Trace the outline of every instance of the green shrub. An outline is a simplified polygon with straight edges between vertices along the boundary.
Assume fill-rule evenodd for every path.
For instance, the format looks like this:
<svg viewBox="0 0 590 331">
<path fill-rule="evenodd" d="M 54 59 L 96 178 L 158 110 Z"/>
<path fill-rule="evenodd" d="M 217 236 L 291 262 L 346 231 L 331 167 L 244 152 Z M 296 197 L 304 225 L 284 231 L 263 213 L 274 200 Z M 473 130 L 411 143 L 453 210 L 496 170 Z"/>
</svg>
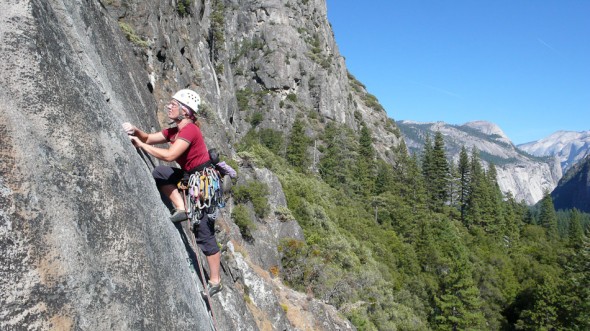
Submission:
<svg viewBox="0 0 590 331">
<path fill-rule="evenodd" d="M 380 111 L 385 111 L 381 104 L 379 102 L 377 98 L 373 95 L 369 93 L 365 93 L 363 96 L 363 100 L 367 106 L 373 109 Z"/>
<path fill-rule="evenodd" d="M 207 104 L 203 103 L 201 103 L 199 107 L 198 116 L 208 120 L 209 121 L 215 121 L 216 118 L 215 113 Z"/>
<path fill-rule="evenodd" d="M 224 67 L 223 63 L 219 63 L 215 65 L 215 69 L 214 69 L 216 74 L 218 75 L 222 75 L 224 71 Z"/>
<path fill-rule="evenodd" d="M 282 132 L 278 131 L 268 128 L 264 129 L 261 129 L 259 132 L 260 143 L 264 146 L 277 155 L 281 155 L 284 145 L 284 136 Z"/>
<path fill-rule="evenodd" d="M 287 95 L 286 99 L 292 102 L 297 102 L 297 98 L 296 94 L 292 93 L 291 93 Z"/>
<path fill-rule="evenodd" d="M 239 153 L 240 152 L 246 150 L 251 147 L 257 144 L 259 144 L 259 137 L 257 131 L 253 128 L 251 128 L 242 139 L 238 142 L 236 147 Z"/>
<path fill-rule="evenodd" d="M 128 24 L 122 21 L 118 21 L 119 25 L 121 29 L 125 35 L 127 40 L 138 46 L 143 48 L 147 48 L 149 46 L 149 42 L 142 39 L 138 36 L 137 35 L 132 27 Z"/>
<path fill-rule="evenodd" d="M 242 138 L 240 142 L 237 146 L 238 151 L 245 151 L 254 147 L 255 146 L 262 146 L 266 148 L 273 153 L 278 156 L 282 156 L 284 153 L 285 140 L 282 132 L 267 128 L 257 130 L 253 128 L 254 129 L 249 130 L 246 135 Z"/>
<path fill-rule="evenodd" d="M 246 88 L 236 92 L 237 103 L 238 105 L 238 110 L 243 111 L 249 109 L 249 98 L 251 98 L 253 94 L 252 90 L 250 88 Z"/>
<path fill-rule="evenodd" d="M 266 216 L 270 210 L 267 197 L 266 197 L 269 193 L 268 187 L 266 184 L 256 181 L 249 181 L 245 183 L 247 184 L 240 185 L 233 188 L 233 196 L 237 203 L 245 203 L 249 201 L 253 204 L 254 209 L 256 216 L 262 218 Z"/>
<path fill-rule="evenodd" d="M 283 222 L 287 222 L 295 220 L 295 219 L 288 207 L 281 206 L 276 209 L 275 214 L 280 221 Z"/>
<path fill-rule="evenodd" d="M 307 265 L 308 247 L 304 241 L 291 238 L 282 239 L 278 247 L 278 249 L 281 254 L 281 262 L 283 270 L 282 277 L 287 284 L 298 290 L 303 290 L 305 286 L 305 274 L 304 270 L 306 265 Z"/>
<path fill-rule="evenodd" d="M 254 127 L 255 127 L 263 121 L 264 117 L 263 113 L 259 111 L 257 111 L 253 113 L 250 118 L 250 124 Z"/>
<path fill-rule="evenodd" d="M 179 0 L 177 4 L 177 11 L 180 16 L 185 16 L 190 14 L 190 8 L 191 0 Z"/>
<path fill-rule="evenodd" d="M 249 241 L 253 240 L 252 231 L 256 229 L 256 225 L 251 219 L 248 212 L 248 208 L 243 204 L 239 204 L 234 207 L 232 212 L 231 217 L 234 222 L 238 227 L 242 236 L 245 240 Z"/>
</svg>

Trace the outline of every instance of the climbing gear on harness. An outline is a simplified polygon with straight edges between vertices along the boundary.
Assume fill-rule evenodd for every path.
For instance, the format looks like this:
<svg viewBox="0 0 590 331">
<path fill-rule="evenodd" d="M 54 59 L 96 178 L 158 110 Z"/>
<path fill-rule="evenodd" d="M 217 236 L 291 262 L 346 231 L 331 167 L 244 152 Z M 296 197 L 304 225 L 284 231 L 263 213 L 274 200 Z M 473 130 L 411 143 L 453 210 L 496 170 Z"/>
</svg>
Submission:
<svg viewBox="0 0 590 331">
<path fill-rule="evenodd" d="M 223 200 L 223 195 L 222 188 L 220 184 L 221 179 L 218 171 L 211 167 L 207 167 L 202 170 L 191 175 L 190 176 L 187 183 L 188 191 L 188 212 L 192 219 L 195 220 L 195 216 L 200 216 L 200 212 L 205 212 L 208 214 L 214 214 L 217 207 L 221 208 L 225 206 L 225 202 Z"/>
<path fill-rule="evenodd" d="M 190 218 L 193 228 L 199 226 L 203 213 L 206 213 L 213 220 L 217 220 L 218 210 L 216 209 L 225 207 L 225 203 L 223 199 L 223 191 L 221 183 L 222 179 L 218 171 L 209 163 L 199 171 L 196 171 L 188 176 L 188 174 L 178 183 L 177 187 L 182 190 L 185 196 L 186 218 L 181 219 L 178 215 L 179 222 Z"/>
</svg>

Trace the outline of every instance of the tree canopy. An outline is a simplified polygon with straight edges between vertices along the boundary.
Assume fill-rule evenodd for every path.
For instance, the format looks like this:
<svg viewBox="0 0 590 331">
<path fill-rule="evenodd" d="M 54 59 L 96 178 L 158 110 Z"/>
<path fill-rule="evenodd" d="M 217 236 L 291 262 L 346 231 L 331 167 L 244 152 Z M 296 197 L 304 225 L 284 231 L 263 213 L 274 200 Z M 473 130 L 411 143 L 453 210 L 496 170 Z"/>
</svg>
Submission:
<svg viewBox="0 0 590 331">
<path fill-rule="evenodd" d="M 271 168 L 280 179 L 287 198 L 289 210 L 304 230 L 305 240 L 286 239 L 281 244 L 282 263 L 280 274 L 283 280 L 292 287 L 309 293 L 335 306 L 361 330 L 590 330 L 590 241 L 588 237 L 589 216 L 576 210 L 556 212 L 547 194 L 536 209 L 515 201 L 511 195 L 504 196 L 498 187 L 495 165 L 481 163 L 478 150 L 463 148 L 456 164 L 445 155 L 443 138 L 440 133 L 426 140 L 423 155 L 409 155 L 403 143 L 391 147 L 393 165 L 379 159 L 373 146 L 370 131 L 362 122 L 358 133 L 331 121 L 317 138 L 320 155 L 317 175 L 309 175 L 307 148 L 310 142 L 303 129 L 303 120 L 298 119 L 293 126 L 284 157 L 254 138 L 241 148 L 254 156 L 258 166 Z"/>
</svg>

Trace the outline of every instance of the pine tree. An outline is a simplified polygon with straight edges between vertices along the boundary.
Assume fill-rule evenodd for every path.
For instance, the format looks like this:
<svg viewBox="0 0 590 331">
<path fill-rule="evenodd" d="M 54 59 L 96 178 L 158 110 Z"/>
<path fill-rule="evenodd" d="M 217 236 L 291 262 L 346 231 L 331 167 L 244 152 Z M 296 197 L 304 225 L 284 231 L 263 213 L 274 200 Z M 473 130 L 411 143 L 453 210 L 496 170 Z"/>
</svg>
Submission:
<svg viewBox="0 0 590 331">
<path fill-rule="evenodd" d="M 429 179 L 433 181 L 432 182 L 434 204 L 435 210 L 441 212 L 448 199 L 448 189 L 450 173 L 447 159 L 445 153 L 443 136 L 438 130 L 435 135 L 434 146 L 432 152 L 432 178 Z"/>
<path fill-rule="evenodd" d="M 578 210 L 574 208 L 571 213 L 569 225 L 569 245 L 576 249 L 582 246 L 583 238 L 584 234 L 583 229 L 581 223 L 581 216 Z"/>
<path fill-rule="evenodd" d="M 394 185 L 395 187 L 396 183 L 394 182 L 393 171 L 391 165 L 386 162 L 382 160 L 378 160 L 376 163 L 376 172 L 377 174 L 375 182 L 374 193 L 376 196 L 385 192 L 391 192 L 395 191 Z"/>
<path fill-rule="evenodd" d="M 540 203 L 539 223 L 546 229 L 547 235 L 550 240 L 554 240 L 558 239 L 557 217 L 556 213 L 551 196 L 548 192 L 545 192 L 544 196 Z"/>
<path fill-rule="evenodd" d="M 466 224 L 465 216 L 468 198 L 470 190 L 471 172 L 471 168 L 467 151 L 465 147 L 466 146 L 462 146 L 458 165 L 459 181 L 460 188 L 459 189 L 459 202 L 461 217 L 461 221 Z"/>
<path fill-rule="evenodd" d="M 394 193 L 399 195 L 409 204 L 416 207 L 412 210 L 415 212 L 416 208 L 423 207 L 425 208 L 425 205 L 427 198 L 422 174 L 420 172 L 419 162 L 416 154 L 409 155 L 404 141 L 402 140 L 400 144 L 393 149 L 394 157 L 395 161 L 392 168 L 393 170 L 393 179 L 396 184 Z"/>
<path fill-rule="evenodd" d="M 447 201 L 448 196 L 449 168 L 444 149 L 444 142 L 442 134 L 436 131 L 434 143 L 433 147 L 429 136 L 426 137 L 423 151 L 422 162 L 422 170 L 429 200 L 428 204 L 433 211 L 442 212 L 443 208 Z"/>
<path fill-rule="evenodd" d="M 481 225 L 483 221 L 483 211 L 485 204 L 486 195 L 485 184 L 485 174 L 479 159 L 479 153 L 477 149 L 473 147 L 470 163 L 470 177 L 468 193 L 465 209 L 465 219 L 464 224 L 468 227 L 475 225 Z"/>
<path fill-rule="evenodd" d="M 334 187 L 343 187 L 348 195 L 353 193 L 351 181 L 355 178 L 357 153 L 357 144 L 352 130 L 345 126 L 336 124 L 335 122 L 330 122 L 326 127 L 321 137 L 321 140 L 323 144 L 322 153 L 319 164 L 319 171 L 324 181 Z"/>
<path fill-rule="evenodd" d="M 407 200 L 412 203 L 413 207 L 413 212 L 417 213 L 423 209 L 425 210 L 427 206 L 427 196 L 425 184 L 423 178 L 420 174 L 419 164 L 417 155 L 413 154 L 408 160 L 407 166 L 407 170 L 405 173 L 403 189 L 408 190 Z"/>
<path fill-rule="evenodd" d="M 557 304 L 559 299 L 558 285 L 558 281 L 553 275 L 545 274 L 541 274 L 539 283 L 529 290 L 529 308 L 520 313 L 520 317 L 516 324 L 517 329 L 524 330 L 557 330 L 558 318 Z"/>
<path fill-rule="evenodd" d="M 442 220 L 434 236 L 439 256 L 435 256 L 435 266 L 439 271 L 439 281 L 440 291 L 434 296 L 435 310 L 435 322 L 438 330 L 455 330 L 482 329 L 485 322 L 481 310 L 482 303 L 479 291 L 473 278 L 473 268 L 468 256 L 468 252 L 460 238 L 455 232 L 451 222 Z"/>
<path fill-rule="evenodd" d="M 361 127 L 359 139 L 359 147 L 357 165 L 357 176 L 360 183 L 359 188 L 359 192 L 361 195 L 368 196 L 374 192 L 374 181 L 376 177 L 375 158 L 375 153 L 372 142 L 371 133 L 365 122 L 361 122 Z"/>
<path fill-rule="evenodd" d="M 326 127 L 322 135 L 322 139 L 324 146 L 323 153 L 319 165 L 319 171 L 324 181 L 333 186 L 339 182 L 344 182 L 337 176 L 342 173 L 340 166 L 341 166 L 339 157 L 340 151 L 340 145 L 336 138 L 338 133 L 338 129 L 334 123 L 330 122 Z"/>
<path fill-rule="evenodd" d="M 448 163 L 449 167 L 448 195 L 449 205 L 455 209 L 460 211 L 460 177 L 458 168 L 453 161 Z"/>
<path fill-rule="evenodd" d="M 519 236 L 519 232 L 520 224 L 524 216 L 520 212 L 519 214 L 520 207 L 510 192 L 508 192 L 504 206 L 503 204 L 504 211 L 503 213 L 504 217 L 505 225 L 503 233 L 507 238 L 509 244 L 518 240 Z"/>
<path fill-rule="evenodd" d="M 494 163 L 490 163 L 488 169 L 486 173 L 489 186 L 491 187 L 494 192 L 492 192 L 496 195 L 499 193 L 501 196 L 501 191 L 498 184 L 497 179 L 497 171 L 496 167 Z"/>
<path fill-rule="evenodd" d="M 574 330 L 590 330 L 590 243 L 581 232 L 579 239 L 576 235 L 570 238 L 569 246 L 571 247 L 569 255 L 565 260 L 565 275 L 560 276 L 564 280 L 563 285 L 560 289 L 560 297 L 558 303 L 559 308 L 558 321 L 565 329 L 575 326 Z M 571 216 L 572 220 L 580 217 L 579 212 L 574 208 Z M 570 231 L 572 229 L 570 223 Z"/>
<path fill-rule="evenodd" d="M 298 170 L 302 172 L 306 172 L 310 164 L 310 158 L 307 152 L 310 140 L 305 134 L 304 126 L 302 120 L 298 117 L 294 122 L 291 131 L 289 139 L 289 143 L 287 147 L 286 156 L 287 162 Z"/>
<path fill-rule="evenodd" d="M 505 232 L 505 221 L 503 213 L 503 195 L 497 181 L 497 171 L 494 164 L 490 162 L 486 176 L 487 180 L 488 198 L 487 203 L 486 216 L 483 217 L 489 221 L 486 225 L 486 229 L 488 233 L 501 234 Z"/>
<path fill-rule="evenodd" d="M 392 217 L 396 218 L 394 228 L 402 234 L 407 241 L 414 242 L 418 236 L 418 224 L 427 216 L 427 208 L 426 204 L 427 198 L 422 177 L 418 163 L 418 158 L 415 154 L 411 156 L 408 153 L 404 141 L 393 149 L 394 157 L 395 161 L 392 170 L 393 182 L 388 191 L 395 197 L 395 201 L 390 206 Z"/>
<path fill-rule="evenodd" d="M 427 190 L 430 190 L 430 183 L 427 182 L 428 179 L 432 178 L 433 167 L 432 160 L 432 142 L 430 136 L 427 134 L 425 138 L 423 149 L 421 157 L 421 167 L 423 176 L 426 181 L 425 183 Z"/>
<path fill-rule="evenodd" d="M 523 218 L 523 222 L 527 224 L 535 225 L 538 224 L 533 211 L 531 208 L 525 207 L 523 206 L 525 211 L 524 212 Z M 521 202 L 521 206 L 525 203 L 523 202 L 525 201 Z"/>
<path fill-rule="evenodd" d="M 579 279 L 575 279 L 577 287 L 576 287 L 579 291 L 580 304 L 578 308 L 579 313 L 576 317 L 576 325 L 578 325 L 581 330 L 590 330 L 590 238 L 587 236 L 583 236 L 580 249 L 577 254 L 579 257 L 576 264 L 576 271 L 578 275 L 580 275 Z"/>
</svg>

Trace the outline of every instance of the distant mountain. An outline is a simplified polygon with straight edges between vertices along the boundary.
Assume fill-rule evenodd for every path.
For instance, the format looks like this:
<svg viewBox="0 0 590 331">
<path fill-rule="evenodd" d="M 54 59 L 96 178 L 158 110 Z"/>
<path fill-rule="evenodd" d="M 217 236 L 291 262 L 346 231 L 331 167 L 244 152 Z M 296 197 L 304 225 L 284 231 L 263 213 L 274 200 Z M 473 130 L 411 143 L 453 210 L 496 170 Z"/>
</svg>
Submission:
<svg viewBox="0 0 590 331">
<path fill-rule="evenodd" d="M 563 173 L 567 172 L 574 164 L 583 159 L 590 153 L 590 131 L 575 132 L 573 131 L 559 131 L 540 140 L 518 145 L 517 147 L 525 151 L 530 154 L 537 156 L 553 156 L 557 158 L 561 164 Z"/>
<path fill-rule="evenodd" d="M 538 157 L 527 153 L 517 148 L 499 127 L 492 123 L 484 121 L 477 121 L 466 123 L 462 125 L 452 125 L 442 122 L 423 123 L 410 121 L 398 121 L 397 123 L 410 152 L 421 153 L 427 133 L 433 138 L 436 131 L 443 133 L 447 155 L 456 163 L 458 159 L 461 147 L 465 146 L 469 151 L 475 146 L 480 152 L 480 157 L 486 164 L 493 163 L 497 169 L 499 185 L 503 192 L 510 192 L 519 201 L 523 200 L 529 204 L 534 204 L 542 198 L 544 191 L 552 191 L 561 176 L 561 165 L 551 157 Z"/>
<path fill-rule="evenodd" d="M 589 155 L 569 169 L 560 181 L 557 186 L 551 194 L 554 203 L 555 209 L 569 209 L 576 208 L 582 211 L 590 213 L 590 155 Z"/>
</svg>

